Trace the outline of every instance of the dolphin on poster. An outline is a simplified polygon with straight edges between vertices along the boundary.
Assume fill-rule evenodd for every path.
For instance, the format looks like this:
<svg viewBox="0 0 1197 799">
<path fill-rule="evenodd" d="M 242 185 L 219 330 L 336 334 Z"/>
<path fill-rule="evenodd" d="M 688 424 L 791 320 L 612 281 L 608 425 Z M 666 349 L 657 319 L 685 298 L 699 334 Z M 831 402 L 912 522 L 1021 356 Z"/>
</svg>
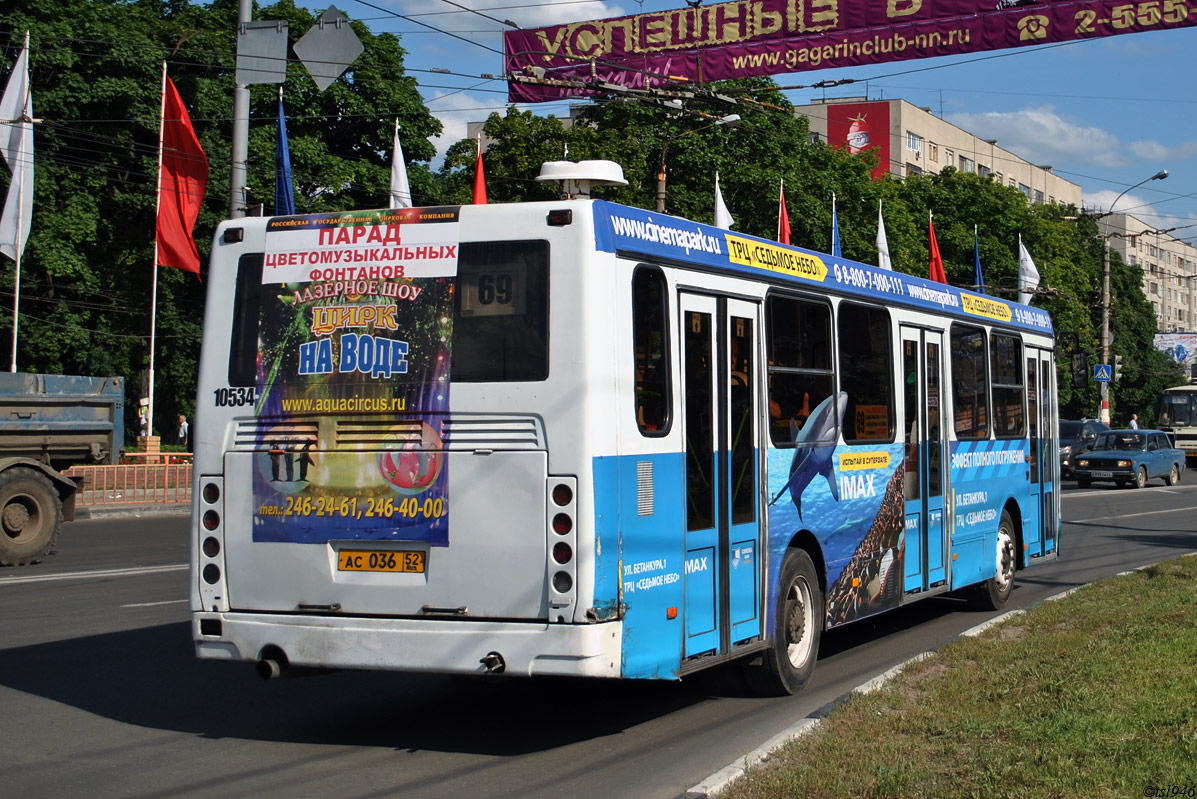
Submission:
<svg viewBox="0 0 1197 799">
<path fill-rule="evenodd" d="M 831 492 L 836 501 L 840 499 L 838 486 L 834 478 L 832 457 L 838 438 L 839 427 L 838 420 L 843 417 L 848 399 L 847 394 L 841 391 L 826 398 L 813 411 L 801 429 L 791 420 L 791 430 L 797 447 L 791 464 L 789 477 L 785 485 L 778 491 L 769 504 L 773 505 L 788 490 L 801 518 L 801 496 L 805 489 L 815 477 L 821 475 L 826 478 Z"/>
</svg>

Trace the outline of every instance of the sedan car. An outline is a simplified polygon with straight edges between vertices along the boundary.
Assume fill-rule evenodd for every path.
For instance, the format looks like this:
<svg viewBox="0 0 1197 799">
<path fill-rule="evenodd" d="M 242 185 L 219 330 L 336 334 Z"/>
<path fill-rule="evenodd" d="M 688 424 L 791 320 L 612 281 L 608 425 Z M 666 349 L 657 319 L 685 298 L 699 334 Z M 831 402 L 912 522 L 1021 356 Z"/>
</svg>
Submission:
<svg viewBox="0 0 1197 799">
<path fill-rule="evenodd" d="M 1061 475 L 1066 478 L 1073 476 L 1073 462 L 1076 457 L 1092 450 L 1094 442 L 1099 434 L 1110 431 L 1109 426 L 1099 421 L 1092 419 L 1083 419 L 1079 420 L 1059 420 L 1059 448 L 1061 467 Z"/>
<path fill-rule="evenodd" d="M 1161 478 L 1169 485 L 1176 485 L 1185 466 L 1185 453 L 1175 448 L 1165 432 L 1157 430 L 1121 429 L 1100 434 L 1094 443 L 1093 450 L 1074 459 L 1073 468 L 1079 487 L 1085 488 L 1095 481 L 1111 481 L 1120 486 L 1130 484 L 1137 488 L 1143 488 L 1149 479 Z"/>
</svg>

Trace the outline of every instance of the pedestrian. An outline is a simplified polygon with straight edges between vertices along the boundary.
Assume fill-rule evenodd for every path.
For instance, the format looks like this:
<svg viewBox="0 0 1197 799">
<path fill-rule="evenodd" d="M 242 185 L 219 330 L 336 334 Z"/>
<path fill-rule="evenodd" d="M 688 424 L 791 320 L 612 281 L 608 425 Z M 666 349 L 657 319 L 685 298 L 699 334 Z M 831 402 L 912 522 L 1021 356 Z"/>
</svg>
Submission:
<svg viewBox="0 0 1197 799">
<path fill-rule="evenodd" d="M 183 446 L 185 451 L 190 451 L 190 429 L 185 415 L 181 414 L 178 417 L 177 444 Z"/>
<path fill-rule="evenodd" d="M 1139 429 L 1138 418 L 1137 414 L 1132 414 L 1132 417 L 1129 423 L 1129 429 Z"/>
</svg>

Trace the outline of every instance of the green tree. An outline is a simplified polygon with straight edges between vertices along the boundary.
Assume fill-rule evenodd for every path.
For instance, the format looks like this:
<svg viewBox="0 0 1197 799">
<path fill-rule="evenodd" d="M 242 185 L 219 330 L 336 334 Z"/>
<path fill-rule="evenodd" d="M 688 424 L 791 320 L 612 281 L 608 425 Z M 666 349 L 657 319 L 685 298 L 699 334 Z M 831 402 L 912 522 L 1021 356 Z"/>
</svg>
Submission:
<svg viewBox="0 0 1197 799">
<path fill-rule="evenodd" d="M 53 4 L 0 0 L 0 33 L 6 73 L 29 30 L 31 38 L 30 76 L 36 116 L 44 120 L 35 127 L 35 190 L 31 233 L 22 262 L 18 367 L 24 371 L 110 375 L 128 377 L 128 407 L 136 408 L 149 355 L 161 73 L 163 60 L 188 109 L 210 165 L 206 197 L 193 235 L 205 260 L 215 225 L 228 215 L 231 115 L 235 65 L 237 1 L 217 0 L 205 5 L 181 0 L 65 0 Z M 366 48 L 351 70 L 325 91 L 319 93 L 301 65 L 290 63 L 284 91 L 299 212 L 386 206 L 394 119 L 400 118 L 403 147 L 416 202 L 437 197 L 440 189 L 425 163 L 436 154 L 428 138 L 441 128 L 424 107 L 413 80 L 404 74 L 402 49 L 393 35 L 374 36 L 357 21 L 351 24 Z M 204 286 L 193 274 L 163 267 L 158 280 L 155 428 L 169 438 L 178 412 L 192 416 L 203 314 Z M 278 86 L 252 88 L 248 175 L 250 201 L 273 209 Z M 314 24 L 313 14 L 289 1 L 258 10 L 255 19 L 288 19 L 292 43 Z M 13 271 L 0 272 L 0 290 L 12 297 Z M 11 336 L 11 314 L 4 314 L 0 329 Z M 127 417 L 128 434 L 134 434 L 135 413 Z"/>
</svg>

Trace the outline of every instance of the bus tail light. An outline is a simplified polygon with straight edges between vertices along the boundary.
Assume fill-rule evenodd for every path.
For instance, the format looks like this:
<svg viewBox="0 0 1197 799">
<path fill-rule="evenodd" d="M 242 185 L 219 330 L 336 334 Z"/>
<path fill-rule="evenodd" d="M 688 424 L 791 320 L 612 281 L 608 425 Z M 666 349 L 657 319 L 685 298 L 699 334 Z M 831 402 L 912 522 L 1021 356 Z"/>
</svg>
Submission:
<svg viewBox="0 0 1197 799">
<path fill-rule="evenodd" d="M 550 621 L 564 623 L 572 621 L 576 602 L 575 594 L 577 559 L 575 555 L 577 548 L 577 482 L 575 477 L 550 477 L 547 484 L 546 525 L 546 579 L 549 589 Z"/>
<path fill-rule="evenodd" d="M 199 510 L 198 549 L 198 583 L 203 610 L 211 612 L 227 611 L 227 593 L 225 589 L 224 536 L 223 477 L 203 475 L 199 481 Z"/>
</svg>

